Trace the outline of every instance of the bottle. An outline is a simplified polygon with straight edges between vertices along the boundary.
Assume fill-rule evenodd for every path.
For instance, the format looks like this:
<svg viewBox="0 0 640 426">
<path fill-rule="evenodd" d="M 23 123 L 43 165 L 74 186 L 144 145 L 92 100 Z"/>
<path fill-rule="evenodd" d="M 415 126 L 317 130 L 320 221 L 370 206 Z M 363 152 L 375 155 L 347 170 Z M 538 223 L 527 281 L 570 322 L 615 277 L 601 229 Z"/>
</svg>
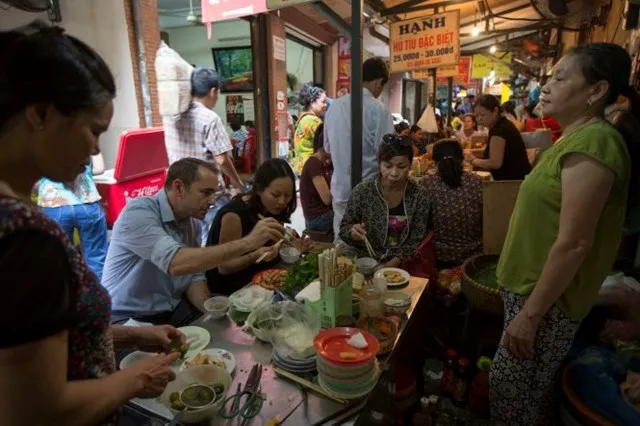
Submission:
<svg viewBox="0 0 640 426">
<path fill-rule="evenodd" d="M 489 372 L 492 362 L 491 358 L 485 357 L 480 357 L 476 364 L 478 372 L 472 383 L 469 398 L 469 409 L 479 416 L 484 418 L 489 416 Z"/>
<path fill-rule="evenodd" d="M 422 397 L 420 400 L 420 411 L 414 414 L 412 422 L 413 426 L 433 426 L 433 422 L 431 414 L 430 400 L 426 397 Z"/>
<path fill-rule="evenodd" d="M 383 295 L 379 287 L 375 285 L 371 279 L 367 280 L 361 293 L 362 297 L 360 305 L 361 314 L 360 318 L 365 319 L 369 317 L 378 317 L 383 316 Z"/>
<path fill-rule="evenodd" d="M 383 371 L 378 385 L 370 396 L 367 402 L 367 407 L 371 407 L 371 409 L 361 414 L 355 422 L 355 426 L 387 426 L 395 424 L 396 420 L 396 409 L 395 405 L 396 397 L 396 387 L 395 362 L 393 361 L 385 366 L 381 367 Z"/>
<path fill-rule="evenodd" d="M 446 358 L 442 379 L 440 385 L 440 390 L 442 394 L 447 395 L 451 395 L 454 389 L 455 385 L 455 364 L 457 353 L 454 349 L 449 349 L 446 354 Z"/>
<path fill-rule="evenodd" d="M 466 358 L 460 358 L 458 361 L 457 371 L 453 393 L 452 398 L 455 404 L 459 406 L 464 406 L 466 402 L 468 388 L 469 386 L 469 360 Z"/>
</svg>

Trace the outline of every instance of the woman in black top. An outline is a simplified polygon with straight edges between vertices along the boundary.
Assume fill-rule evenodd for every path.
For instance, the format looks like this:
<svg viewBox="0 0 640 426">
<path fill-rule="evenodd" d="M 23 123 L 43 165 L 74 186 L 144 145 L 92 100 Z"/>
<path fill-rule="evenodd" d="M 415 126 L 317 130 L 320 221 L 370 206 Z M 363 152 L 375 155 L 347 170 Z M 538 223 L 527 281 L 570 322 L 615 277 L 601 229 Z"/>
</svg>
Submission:
<svg viewBox="0 0 640 426">
<path fill-rule="evenodd" d="M 475 104 L 474 109 L 476 120 L 482 126 L 489 128 L 489 139 L 482 159 L 478 159 L 472 154 L 467 154 L 467 159 L 474 167 L 491 171 L 494 180 L 522 180 L 532 170 L 528 159 L 525 146 L 519 131 L 502 113 L 499 100 L 494 95 L 484 95 L 479 98 Z"/>
<path fill-rule="evenodd" d="M 250 194 L 235 197 L 217 213 L 208 236 L 207 245 L 217 245 L 240 239 L 249 234 L 260 219 L 260 216 L 274 218 L 280 222 L 289 222 L 291 216 L 296 209 L 295 178 L 293 171 L 287 162 L 281 159 L 271 159 L 260 165 L 255 174 L 254 184 Z M 250 283 L 254 275 L 261 271 L 272 268 L 278 263 L 278 251 L 267 246 L 229 261 L 205 273 L 211 293 L 228 295 Z M 307 251 L 310 247 L 310 240 L 293 237 L 292 244 L 301 251 Z M 261 263 L 255 262 L 266 253 L 267 255 Z"/>
</svg>

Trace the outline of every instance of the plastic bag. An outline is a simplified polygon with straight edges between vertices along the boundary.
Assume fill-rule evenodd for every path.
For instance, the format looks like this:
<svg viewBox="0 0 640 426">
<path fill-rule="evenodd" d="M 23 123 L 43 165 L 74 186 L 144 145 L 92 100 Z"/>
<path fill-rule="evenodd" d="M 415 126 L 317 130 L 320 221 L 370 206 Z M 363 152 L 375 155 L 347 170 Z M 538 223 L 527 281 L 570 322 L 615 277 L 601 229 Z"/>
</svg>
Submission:
<svg viewBox="0 0 640 426">
<path fill-rule="evenodd" d="M 243 328 L 246 331 L 250 331 L 259 339 L 266 342 L 271 342 L 274 330 L 278 327 L 287 309 L 287 305 L 293 302 L 288 301 L 284 301 L 270 304 L 263 304 L 251 312 Z"/>
<path fill-rule="evenodd" d="M 191 84 L 190 80 L 193 67 L 163 41 L 162 40 L 160 46 L 156 54 L 155 64 L 156 72 L 156 77 L 158 84 L 159 112 L 161 116 L 168 116 L 177 115 L 183 113 L 188 109 L 191 102 Z"/>
<path fill-rule="evenodd" d="M 246 312 L 250 312 L 257 308 L 261 305 L 268 302 L 272 299 L 274 292 L 255 285 L 253 285 L 241 289 L 230 295 L 229 299 L 231 304 L 235 309 Z"/>
<path fill-rule="evenodd" d="M 277 353 L 283 358 L 304 359 L 309 358 L 315 354 L 313 342 L 315 337 L 320 330 L 320 320 L 317 314 L 310 307 L 290 301 L 285 301 L 274 305 L 281 305 L 275 310 L 279 310 L 282 316 L 277 320 L 277 324 L 272 332 L 271 341 Z"/>
<path fill-rule="evenodd" d="M 429 104 L 418 121 L 417 124 L 421 129 L 427 133 L 438 133 L 438 126 L 436 121 L 435 114 L 433 106 Z"/>
</svg>

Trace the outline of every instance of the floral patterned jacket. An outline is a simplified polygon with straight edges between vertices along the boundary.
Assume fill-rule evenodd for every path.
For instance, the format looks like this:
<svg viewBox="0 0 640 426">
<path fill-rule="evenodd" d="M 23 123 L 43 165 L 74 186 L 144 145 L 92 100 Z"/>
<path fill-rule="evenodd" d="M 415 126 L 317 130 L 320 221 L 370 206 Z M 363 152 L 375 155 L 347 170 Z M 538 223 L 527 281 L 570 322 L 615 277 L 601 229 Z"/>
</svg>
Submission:
<svg viewBox="0 0 640 426">
<path fill-rule="evenodd" d="M 367 231 L 367 237 L 379 261 L 387 261 L 395 257 L 399 258 L 401 262 L 408 260 L 413 256 L 417 248 L 428 235 L 428 226 L 430 211 L 430 203 L 426 191 L 411 180 L 407 183 L 403 200 L 407 223 L 400 237 L 398 244 L 393 247 L 388 245 L 388 231 L 389 209 L 382 195 L 379 178 L 375 176 L 364 181 L 355 187 L 348 201 L 347 208 L 340 227 L 340 237 L 343 241 L 357 250 L 358 256 L 369 256 L 364 243 L 354 241 L 351 236 L 351 229 L 354 224 L 363 223 Z"/>
</svg>

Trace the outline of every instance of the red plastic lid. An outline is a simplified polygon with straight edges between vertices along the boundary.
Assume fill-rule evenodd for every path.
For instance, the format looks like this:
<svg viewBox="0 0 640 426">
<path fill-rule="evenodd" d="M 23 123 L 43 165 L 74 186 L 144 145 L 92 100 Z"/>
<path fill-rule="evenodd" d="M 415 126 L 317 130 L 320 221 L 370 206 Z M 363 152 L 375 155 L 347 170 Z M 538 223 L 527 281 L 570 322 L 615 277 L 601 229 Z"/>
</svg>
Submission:
<svg viewBox="0 0 640 426">
<path fill-rule="evenodd" d="M 127 131 L 121 134 L 114 167 L 114 179 L 121 182 L 133 179 L 153 173 L 165 170 L 169 167 L 167 152 L 164 140 L 164 132 L 162 127 L 155 127 L 153 128 L 146 128 Z"/>
<path fill-rule="evenodd" d="M 447 356 L 447 358 L 452 359 L 456 358 L 457 354 L 457 351 L 454 349 L 448 349 L 446 354 Z"/>
<path fill-rule="evenodd" d="M 378 352 L 380 346 L 378 340 L 370 333 L 364 330 L 348 327 L 339 327 L 322 331 L 314 338 L 314 346 L 318 355 L 334 363 L 350 365 L 366 363 L 372 359 Z M 350 338 L 358 333 L 362 333 L 368 344 L 367 348 L 361 349 L 356 348 L 346 343 Z M 344 354 L 349 354 L 348 358 Z"/>
</svg>

